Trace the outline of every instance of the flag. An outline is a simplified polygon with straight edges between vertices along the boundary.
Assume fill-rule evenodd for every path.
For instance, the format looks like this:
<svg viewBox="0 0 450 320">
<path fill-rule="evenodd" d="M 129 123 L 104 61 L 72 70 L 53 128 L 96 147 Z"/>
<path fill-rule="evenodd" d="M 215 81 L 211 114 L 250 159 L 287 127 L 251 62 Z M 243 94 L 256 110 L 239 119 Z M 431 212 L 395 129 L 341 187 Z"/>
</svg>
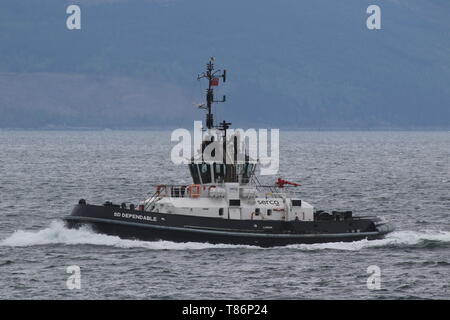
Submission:
<svg viewBox="0 0 450 320">
<path fill-rule="evenodd" d="M 218 86 L 219 84 L 219 78 L 212 78 L 211 81 L 211 86 Z"/>
</svg>

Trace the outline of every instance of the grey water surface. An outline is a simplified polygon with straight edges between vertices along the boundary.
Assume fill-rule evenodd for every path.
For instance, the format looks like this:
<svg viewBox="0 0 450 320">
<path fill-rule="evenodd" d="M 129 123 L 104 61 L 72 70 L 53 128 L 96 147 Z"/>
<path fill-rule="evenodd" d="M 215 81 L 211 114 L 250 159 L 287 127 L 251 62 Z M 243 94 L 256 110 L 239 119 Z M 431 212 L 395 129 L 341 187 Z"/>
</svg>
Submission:
<svg viewBox="0 0 450 320">
<path fill-rule="evenodd" d="M 190 183 L 190 177 L 186 166 L 176 166 L 170 162 L 170 131 L 0 131 L 0 298 L 5 299 L 99 299 L 375 299 L 450 298 L 450 132 L 281 132 L 279 175 L 261 177 L 262 183 L 273 183 L 278 176 L 301 183 L 300 191 L 304 200 L 322 209 L 349 209 L 360 215 L 373 214 L 387 217 L 398 229 L 384 240 L 308 245 L 294 245 L 282 248 L 261 249 L 257 247 L 125 240 L 110 236 L 97 234 L 87 229 L 67 230 L 59 219 L 69 213 L 80 197 L 92 203 L 102 203 L 106 201 L 136 203 L 152 192 L 152 185 L 159 183 Z M 69 276 L 65 269 L 73 264 L 81 267 L 81 290 L 69 290 L 65 284 Z M 366 284 L 369 276 L 367 267 L 377 265 L 381 271 L 381 290 L 369 290 Z"/>
</svg>

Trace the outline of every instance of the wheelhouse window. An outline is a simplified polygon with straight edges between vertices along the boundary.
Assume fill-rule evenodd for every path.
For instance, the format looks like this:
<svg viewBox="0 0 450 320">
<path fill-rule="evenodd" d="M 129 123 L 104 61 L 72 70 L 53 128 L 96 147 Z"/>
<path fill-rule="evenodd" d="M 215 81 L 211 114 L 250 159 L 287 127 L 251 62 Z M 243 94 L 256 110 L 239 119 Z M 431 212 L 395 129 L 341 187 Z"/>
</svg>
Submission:
<svg viewBox="0 0 450 320">
<path fill-rule="evenodd" d="M 217 183 L 228 182 L 237 182 L 248 183 L 253 175 L 255 166 L 254 164 L 250 164 L 248 163 L 243 165 L 235 164 L 221 164 L 215 163 L 211 164 L 205 163 L 190 163 L 189 167 L 191 175 L 195 184 Z"/>
<path fill-rule="evenodd" d="M 246 163 L 244 165 L 242 177 L 242 182 L 244 183 L 248 183 L 253 174 L 254 166 L 254 164 Z"/>
<path fill-rule="evenodd" d="M 197 165 L 193 163 L 191 163 L 190 165 L 189 163 L 189 168 L 193 181 L 194 184 L 198 184 L 202 183 L 200 181 L 199 172 L 197 168 Z"/>
<path fill-rule="evenodd" d="M 212 182 L 211 171 L 211 165 L 206 163 L 202 163 L 198 164 L 194 163 L 190 163 L 189 166 L 190 172 L 193 179 L 194 184 L 203 184 L 210 183 Z"/>
<path fill-rule="evenodd" d="M 211 165 L 206 163 L 200 163 L 202 164 L 198 164 L 201 177 L 201 180 L 203 184 L 211 183 L 212 182 L 211 171 Z"/>
<path fill-rule="evenodd" d="M 213 164 L 214 174 L 214 179 L 216 183 L 218 183 L 223 182 L 225 174 L 225 168 L 226 168 L 224 164 L 219 164 L 215 163 Z"/>
</svg>

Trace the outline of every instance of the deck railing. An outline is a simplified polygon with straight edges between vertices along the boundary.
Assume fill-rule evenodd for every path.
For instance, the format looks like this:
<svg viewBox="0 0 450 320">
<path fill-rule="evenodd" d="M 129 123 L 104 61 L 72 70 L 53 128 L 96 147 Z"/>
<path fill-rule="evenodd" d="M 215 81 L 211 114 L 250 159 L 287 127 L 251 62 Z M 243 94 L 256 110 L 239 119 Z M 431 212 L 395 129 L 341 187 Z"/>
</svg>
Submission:
<svg viewBox="0 0 450 320">
<path fill-rule="evenodd" d="M 155 192 L 154 196 L 162 197 L 189 198 L 209 197 L 209 189 L 216 187 L 224 188 L 224 186 L 218 185 L 208 185 L 192 184 L 190 185 L 155 185 Z M 275 186 L 263 186 L 255 186 L 258 192 L 258 197 L 272 197 L 276 198 L 291 197 L 298 197 L 301 192 L 294 190 L 294 187 L 289 187 L 279 188 Z"/>
</svg>

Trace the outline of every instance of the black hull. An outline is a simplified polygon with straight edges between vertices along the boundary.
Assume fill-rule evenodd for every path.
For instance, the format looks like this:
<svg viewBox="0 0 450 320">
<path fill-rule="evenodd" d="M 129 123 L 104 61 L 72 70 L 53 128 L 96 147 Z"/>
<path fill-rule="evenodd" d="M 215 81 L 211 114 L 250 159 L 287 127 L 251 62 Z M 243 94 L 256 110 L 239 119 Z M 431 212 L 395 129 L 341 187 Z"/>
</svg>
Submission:
<svg viewBox="0 0 450 320">
<path fill-rule="evenodd" d="M 216 244 L 220 243 L 246 245 L 255 245 L 264 247 L 281 246 L 292 244 L 306 244 L 332 242 L 349 242 L 364 239 L 379 239 L 394 229 L 390 224 L 382 223 L 376 218 L 354 218 L 342 221 L 318 221 L 310 222 L 294 221 L 290 222 L 278 221 L 250 220 L 232 220 L 224 218 L 195 217 L 191 216 L 140 211 L 108 206 L 85 205 L 81 204 L 74 207 L 71 215 L 64 218 L 66 225 L 70 228 L 76 228 L 82 225 L 90 225 L 96 232 L 118 236 L 125 239 L 137 239 L 146 241 L 165 240 L 177 242 L 203 242 Z"/>
</svg>

